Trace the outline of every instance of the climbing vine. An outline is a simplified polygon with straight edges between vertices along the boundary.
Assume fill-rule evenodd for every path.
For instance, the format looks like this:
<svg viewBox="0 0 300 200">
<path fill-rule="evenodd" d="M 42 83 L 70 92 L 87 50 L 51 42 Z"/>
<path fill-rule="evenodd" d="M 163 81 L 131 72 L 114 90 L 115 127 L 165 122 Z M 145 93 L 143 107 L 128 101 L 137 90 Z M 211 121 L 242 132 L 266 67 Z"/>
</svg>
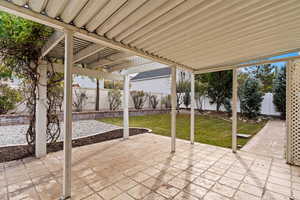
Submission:
<svg viewBox="0 0 300 200">
<path fill-rule="evenodd" d="M 34 151 L 35 139 L 35 124 L 37 91 L 37 87 L 39 83 L 39 78 L 38 67 L 41 62 L 47 62 L 50 66 L 54 61 L 50 59 L 41 61 L 41 50 L 43 46 L 53 32 L 53 29 L 37 23 L 27 20 L 2 12 L 0 12 L 0 59 L 3 65 L 10 69 L 16 77 L 22 80 L 23 94 L 26 100 L 30 119 L 29 127 L 26 134 L 27 143 L 31 146 L 32 153 Z M 61 74 L 54 72 L 53 68 L 49 66 L 47 74 L 48 78 L 47 87 L 47 102 L 48 106 L 47 113 L 47 142 L 51 144 L 55 142 L 59 137 L 60 133 L 60 127 L 58 115 L 59 108 L 61 107 L 63 97 L 62 94 L 62 83 L 63 77 Z"/>
</svg>

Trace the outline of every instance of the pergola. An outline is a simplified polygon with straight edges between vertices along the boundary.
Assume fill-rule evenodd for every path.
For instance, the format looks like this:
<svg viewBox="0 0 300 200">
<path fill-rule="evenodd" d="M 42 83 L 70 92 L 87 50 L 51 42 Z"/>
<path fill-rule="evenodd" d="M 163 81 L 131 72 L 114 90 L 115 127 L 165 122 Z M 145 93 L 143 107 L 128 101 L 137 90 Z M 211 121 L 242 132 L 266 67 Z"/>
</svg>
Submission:
<svg viewBox="0 0 300 200">
<path fill-rule="evenodd" d="M 270 0 L 266 1 L 256 0 L 249 1 L 241 0 L 75 0 L 0 0 L 0 6 L 1 10 L 53 27 L 56 31 L 51 37 L 43 49 L 42 56 L 50 56 L 63 59 L 65 64 L 55 64 L 54 68 L 58 71 L 64 72 L 65 81 L 64 90 L 64 123 L 65 127 L 64 148 L 63 198 L 71 197 L 71 165 L 72 133 L 72 77 L 73 73 L 99 78 L 118 80 L 124 80 L 124 139 L 129 137 L 128 112 L 129 74 L 154 69 L 157 62 L 172 67 L 172 72 L 171 147 L 171 151 L 175 153 L 176 125 L 176 69 L 180 68 L 188 71 L 192 74 L 191 87 L 191 143 L 194 143 L 194 74 L 226 70 L 233 70 L 232 127 L 232 150 L 236 153 L 237 145 L 236 141 L 237 119 L 237 68 L 281 61 L 288 61 L 287 108 L 287 138 L 286 151 L 287 163 L 300 165 L 300 66 L 299 56 L 273 60 L 264 59 L 271 57 L 300 50 L 300 0 Z M 45 134 L 46 117 L 43 102 L 45 92 L 40 92 L 37 109 L 37 143 L 36 147 L 37 157 L 46 155 Z M 45 74 L 48 67 L 40 67 L 41 82 L 45 81 Z M 39 91 L 45 91 L 41 83 Z"/>
</svg>

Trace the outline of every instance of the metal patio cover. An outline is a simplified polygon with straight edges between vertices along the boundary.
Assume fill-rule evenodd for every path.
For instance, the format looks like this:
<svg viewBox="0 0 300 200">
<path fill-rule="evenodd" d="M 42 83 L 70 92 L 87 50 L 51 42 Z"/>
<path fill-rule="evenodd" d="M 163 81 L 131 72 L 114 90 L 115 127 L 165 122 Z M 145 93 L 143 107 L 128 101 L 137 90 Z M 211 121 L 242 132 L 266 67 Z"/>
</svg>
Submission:
<svg viewBox="0 0 300 200">
<path fill-rule="evenodd" d="M 74 31 L 76 37 L 141 56 L 170 65 L 174 65 L 194 71 L 210 69 L 219 69 L 236 64 L 248 61 L 295 51 L 299 51 L 300 43 L 300 0 L 294 0 L 14 0 L 10 1 L 0 0 L 0 8 L 11 13 L 60 29 L 68 28 Z"/>
</svg>

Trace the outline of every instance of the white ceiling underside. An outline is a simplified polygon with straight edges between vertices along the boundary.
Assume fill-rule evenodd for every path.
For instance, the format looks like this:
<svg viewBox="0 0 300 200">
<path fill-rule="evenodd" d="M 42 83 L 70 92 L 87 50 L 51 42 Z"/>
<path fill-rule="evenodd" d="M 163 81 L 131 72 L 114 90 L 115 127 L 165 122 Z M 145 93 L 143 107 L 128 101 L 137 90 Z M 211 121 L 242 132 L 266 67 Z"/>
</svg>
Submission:
<svg viewBox="0 0 300 200">
<path fill-rule="evenodd" d="M 4 10 L 8 9 L 8 4 L 13 4 L 24 7 L 20 9 L 15 9 L 17 14 L 29 10 L 64 23 L 85 30 L 87 34 L 91 33 L 106 42 L 123 48 L 128 48 L 132 55 L 136 52 L 147 58 L 155 58 L 155 61 L 165 61 L 164 64 L 173 64 L 197 71 L 198 70 L 222 67 L 261 58 L 299 50 L 300 46 L 300 0 L 294 0 L 13 0 L 9 2 L 1 0 L 0 7 Z M 86 58 L 86 62 L 94 63 L 94 59 Z"/>
</svg>

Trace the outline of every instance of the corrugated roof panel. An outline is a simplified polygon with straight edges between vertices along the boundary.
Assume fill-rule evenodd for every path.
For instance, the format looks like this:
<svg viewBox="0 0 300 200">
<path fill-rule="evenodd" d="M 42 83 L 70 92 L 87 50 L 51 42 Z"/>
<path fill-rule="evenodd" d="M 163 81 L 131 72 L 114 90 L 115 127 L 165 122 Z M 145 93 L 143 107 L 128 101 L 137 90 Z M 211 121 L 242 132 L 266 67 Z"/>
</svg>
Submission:
<svg viewBox="0 0 300 200">
<path fill-rule="evenodd" d="M 70 0 L 48 0 L 48 2 L 46 8 L 46 14 L 51 17 L 54 18 L 59 16 L 66 6 Z"/>
<path fill-rule="evenodd" d="M 69 23 L 77 16 L 80 10 L 84 7 L 88 0 L 73 0 L 69 2 L 63 11 L 60 17 L 64 22 Z"/>
<path fill-rule="evenodd" d="M 92 18 L 90 22 L 86 25 L 86 29 L 91 32 L 92 32 L 95 30 L 104 22 L 115 12 L 125 3 L 126 3 L 126 0 L 110 0 L 98 13 L 97 15 Z"/>
<path fill-rule="evenodd" d="M 148 1 L 141 5 L 139 9 L 138 9 L 118 24 L 112 28 L 112 29 L 105 33 L 108 38 L 112 38 L 125 30 L 129 27 L 133 26 L 137 21 L 143 18 L 148 14 L 156 9 L 166 2 L 168 1 L 166 0 L 161 0 L 159 1 Z"/>
<path fill-rule="evenodd" d="M 29 5 L 32 9 L 33 10 L 36 12 L 40 12 L 44 10 L 47 4 L 47 0 L 29 0 Z"/>
<path fill-rule="evenodd" d="M 118 36 L 114 37 L 115 40 L 120 41 L 122 40 L 128 36 L 134 33 L 143 27 L 155 20 L 162 15 L 168 12 L 173 9 L 180 4 L 186 0 L 170 0 L 164 4 L 156 9 L 148 15 L 144 17 L 140 20 L 136 22 L 128 28 L 120 33 Z"/>
<path fill-rule="evenodd" d="M 60 15 L 65 22 L 72 22 L 73 18 L 75 24 L 69 23 L 77 31 L 77 35 L 117 49 L 154 59 L 172 65 L 176 65 L 195 70 L 211 68 L 218 66 L 236 64 L 254 59 L 300 50 L 300 0 L 270 0 L 266 1 L 256 0 L 247 1 L 243 0 L 166 0 L 162 1 L 150 0 L 99 0 L 99 4 L 94 0 L 85 0 L 81 1 L 75 0 L 48 0 L 44 13 L 42 11 L 45 6 L 45 0 L 39 4 L 34 0 L 29 2 L 28 6 L 18 7 L 12 4 L 22 5 L 25 0 L 15 0 L 13 1 L 0 1 L 0 8 L 39 22 L 43 21 L 47 24 L 51 24 L 54 27 L 59 25 L 62 30 L 66 26 L 60 22 L 53 23 L 53 19 L 61 21 Z M 77 40 L 75 47 L 77 51 L 88 44 Z M 84 31 L 76 29 L 75 25 L 79 27 L 85 26 L 86 30 L 94 34 L 89 34 Z M 28 8 L 42 13 L 38 15 L 34 13 L 29 13 Z"/>
<path fill-rule="evenodd" d="M 22 6 L 24 6 L 27 2 L 27 0 L 13 0 L 11 1 L 17 5 Z"/>
<path fill-rule="evenodd" d="M 86 25 L 96 14 L 100 12 L 100 11 L 105 5 L 110 0 L 89 0 L 88 2 L 75 19 L 74 22 L 75 25 L 80 28 Z"/>
<path fill-rule="evenodd" d="M 140 0 L 138 1 L 128 1 L 118 10 L 112 15 L 102 24 L 98 27 L 96 31 L 99 35 L 103 35 L 108 31 L 119 23 L 129 15 L 135 11 L 147 1 L 148 0 Z"/>
</svg>

